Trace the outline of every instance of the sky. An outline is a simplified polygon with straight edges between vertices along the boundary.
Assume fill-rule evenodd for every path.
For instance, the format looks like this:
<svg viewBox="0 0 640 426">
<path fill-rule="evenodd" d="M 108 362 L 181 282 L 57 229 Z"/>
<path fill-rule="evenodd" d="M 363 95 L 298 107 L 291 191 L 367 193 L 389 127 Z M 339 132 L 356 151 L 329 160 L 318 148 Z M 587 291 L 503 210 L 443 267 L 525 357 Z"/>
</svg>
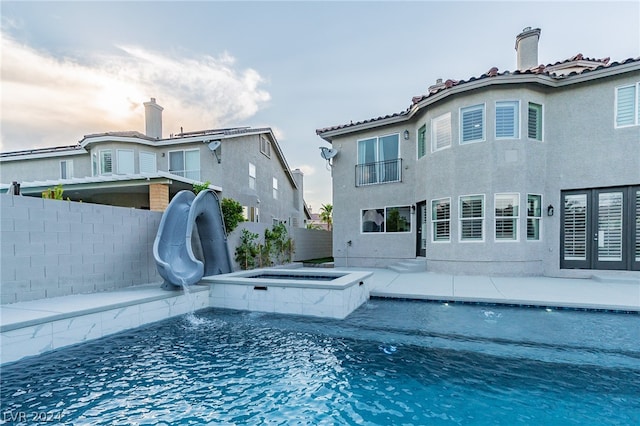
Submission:
<svg viewBox="0 0 640 426">
<path fill-rule="evenodd" d="M 153 97 L 163 108 L 163 137 L 175 133 L 234 126 L 272 127 L 290 167 L 304 171 L 304 198 L 315 213 L 324 204 L 332 203 L 331 175 L 318 147 L 329 145 L 316 135 L 316 129 L 369 119 L 406 110 L 413 96 L 425 94 L 437 78 L 461 80 L 481 75 L 495 65 L 501 71 L 516 69 L 515 37 L 526 27 L 540 28 L 539 63 L 556 63 L 580 53 L 589 58 L 610 57 L 613 62 L 640 57 L 640 0 L 619 2 L 569 1 L 467 1 L 373 1 L 191 2 L 145 1 L 1 2 L 0 152 L 75 144 L 87 134 L 129 130 L 144 132 L 144 102 Z"/>
</svg>

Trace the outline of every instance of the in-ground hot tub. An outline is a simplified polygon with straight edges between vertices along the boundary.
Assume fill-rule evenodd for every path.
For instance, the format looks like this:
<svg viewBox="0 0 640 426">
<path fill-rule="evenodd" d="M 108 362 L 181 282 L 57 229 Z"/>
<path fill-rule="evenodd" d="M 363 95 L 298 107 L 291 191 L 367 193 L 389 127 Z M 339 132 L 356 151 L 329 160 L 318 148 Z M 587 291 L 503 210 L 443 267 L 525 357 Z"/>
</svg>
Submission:
<svg viewBox="0 0 640 426">
<path fill-rule="evenodd" d="M 325 317 L 343 319 L 369 298 L 369 286 L 367 280 L 373 273 L 362 271 L 331 271 L 314 268 L 298 268 L 296 269 L 257 269 L 204 277 L 202 282 L 211 284 L 210 295 L 210 306 L 215 307 Z"/>
</svg>

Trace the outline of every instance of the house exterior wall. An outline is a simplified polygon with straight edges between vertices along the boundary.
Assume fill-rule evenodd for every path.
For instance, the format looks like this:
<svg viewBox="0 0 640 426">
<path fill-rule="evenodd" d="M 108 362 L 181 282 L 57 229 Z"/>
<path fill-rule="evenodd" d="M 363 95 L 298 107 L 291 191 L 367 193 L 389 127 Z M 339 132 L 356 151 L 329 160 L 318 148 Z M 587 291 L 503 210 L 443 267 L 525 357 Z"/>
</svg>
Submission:
<svg viewBox="0 0 640 426">
<path fill-rule="evenodd" d="M 231 198 L 248 208 L 258 208 L 260 222 L 270 225 L 276 220 L 290 222 L 296 226 L 305 227 L 304 202 L 302 196 L 302 186 L 296 187 L 295 180 L 303 181 L 302 172 L 293 177 L 284 160 L 280 156 L 276 141 L 266 132 L 241 134 L 225 138 L 214 154 L 200 136 L 198 140 L 190 138 L 155 141 L 129 137 L 127 141 L 108 140 L 91 141 L 80 154 L 66 156 L 41 154 L 39 159 L 29 156 L 2 159 L 1 172 L 2 183 L 54 180 L 60 179 L 60 160 L 73 160 L 73 178 L 100 176 L 100 152 L 111 150 L 113 175 L 120 174 L 117 154 L 118 150 L 131 150 L 134 155 L 134 174 L 140 174 L 140 152 L 155 153 L 157 171 L 171 172 L 169 161 L 171 151 L 199 150 L 199 173 L 195 176 L 184 176 L 195 181 L 208 182 L 222 189 L 220 198 Z M 147 184 L 138 182 L 136 186 L 118 183 L 92 191 L 89 198 L 84 201 L 146 209 L 150 208 L 150 193 Z M 256 189 L 249 188 L 249 162 L 256 167 Z M 270 151 L 268 156 L 261 152 L 260 138 L 269 138 Z M 273 197 L 273 178 L 277 179 L 278 189 L 277 199 Z M 170 192 L 170 197 L 178 191 L 174 187 Z M 97 171 L 93 171 L 95 162 L 97 162 Z M 81 195 L 71 199 L 82 199 Z"/>
<path fill-rule="evenodd" d="M 332 136 L 332 145 L 340 152 L 332 161 L 334 231 L 333 247 L 336 266 L 386 266 L 398 260 L 416 258 L 416 230 L 420 219 L 411 213 L 411 233 L 362 233 L 361 209 L 415 205 L 426 200 L 427 223 L 426 265 L 430 271 L 466 274 L 579 276 L 590 276 L 590 271 L 560 269 L 560 228 L 561 192 L 568 189 L 595 188 L 640 184 L 640 126 L 614 128 L 615 87 L 640 82 L 640 72 L 632 72 L 613 77 L 586 81 L 557 88 L 550 88 L 528 83 L 490 86 L 451 95 L 424 108 L 407 120 L 388 125 L 383 122 L 379 126 Z M 354 171 L 358 160 L 357 140 L 392 134 L 400 134 L 400 157 L 402 161 L 402 181 L 356 187 Z M 459 196 L 484 194 L 484 241 L 460 241 Z M 498 241 L 495 237 L 495 194 L 519 193 L 518 239 L 514 241 Z M 460 108 L 484 104 L 485 141 L 460 144 Z M 519 138 L 497 139 L 495 135 L 496 101 L 519 101 Z M 451 198 L 450 242 L 433 242 L 433 234 L 431 200 Z M 451 145 L 447 148 L 431 152 L 432 118 L 451 113 Z M 542 195 L 541 235 L 539 240 L 527 240 L 527 194 Z M 543 141 L 529 139 L 527 133 L 528 102 L 543 105 Z M 417 159 L 417 132 L 425 124 L 427 129 L 426 155 Z M 547 205 L 554 205 L 555 216 L 546 216 Z M 409 130 L 409 141 L 402 137 L 404 130 Z"/>
</svg>

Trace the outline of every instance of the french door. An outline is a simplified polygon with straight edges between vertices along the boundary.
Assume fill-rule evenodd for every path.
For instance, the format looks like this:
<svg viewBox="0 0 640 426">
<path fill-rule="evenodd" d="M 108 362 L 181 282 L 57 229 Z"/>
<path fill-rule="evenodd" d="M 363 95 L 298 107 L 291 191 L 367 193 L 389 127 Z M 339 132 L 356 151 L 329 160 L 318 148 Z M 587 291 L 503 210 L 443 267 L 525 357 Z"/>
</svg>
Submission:
<svg viewBox="0 0 640 426">
<path fill-rule="evenodd" d="M 562 191 L 561 231 L 561 268 L 633 270 L 640 270 L 640 186 Z"/>
</svg>

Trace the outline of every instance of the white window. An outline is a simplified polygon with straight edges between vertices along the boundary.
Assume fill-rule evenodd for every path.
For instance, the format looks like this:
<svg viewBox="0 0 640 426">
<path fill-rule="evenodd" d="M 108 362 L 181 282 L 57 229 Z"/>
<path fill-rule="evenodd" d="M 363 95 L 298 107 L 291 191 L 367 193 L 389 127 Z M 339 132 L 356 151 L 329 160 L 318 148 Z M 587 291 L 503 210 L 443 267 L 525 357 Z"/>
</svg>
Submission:
<svg viewBox="0 0 640 426">
<path fill-rule="evenodd" d="M 505 193 L 503 194 L 495 194 L 494 210 L 495 212 L 495 241 L 518 241 L 519 210 L 519 193 Z"/>
<path fill-rule="evenodd" d="M 418 142 L 417 151 L 418 149 L 417 157 L 420 158 L 424 157 L 426 154 L 426 125 L 424 125 L 418 129 Z"/>
<path fill-rule="evenodd" d="M 278 181 L 274 176 L 272 185 L 273 187 L 273 197 L 274 199 L 278 199 Z"/>
<path fill-rule="evenodd" d="M 480 194 L 481 195 L 475 195 L 459 196 L 459 207 L 460 241 L 472 241 L 480 242 L 484 241 L 484 195 Z"/>
<path fill-rule="evenodd" d="M 260 137 L 260 149 L 261 153 L 262 153 L 268 157 L 270 157 L 271 151 L 271 146 L 270 142 L 266 136 L 262 135 Z"/>
<path fill-rule="evenodd" d="M 249 163 L 249 188 L 253 190 L 257 189 L 256 188 L 256 168 L 254 164 L 253 163 Z"/>
<path fill-rule="evenodd" d="M 485 113 L 485 108 L 484 104 L 481 104 L 460 109 L 460 144 L 484 141 L 485 137 L 484 129 L 485 127 L 484 121 Z"/>
<path fill-rule="evenodd" d="M 109 174 L 113 173 L 112 160 L 112 154 L 111 150 L 101 150 L 100 153 L 100 175 Z"/>
<path fill-rule="evenodd" d="M 251 222 L 259 222 L 259 211 L 258 207 L 244 206 L 243 207 L 243 216 L 246 221 Z"/>
<path fill-rule="evenodd" d="M 116 150 L 117 162 L 117 174 L 135 174 L 134 157 L 134 150 L 125 150 L 120 149 Z"/>
<path fill-rule="evenodd" d="M 156 154 L 148 152 L 139 152 L 139 165 L 140 173 L 156 173 L 157 169 Z"/>
<path fill-rule="evenodd" d="M 401 172 L 399 152 L 399 134 L 392 134 L 387 136 L 375 137 L 358 141 L 358 164 L 356 168 L 356 186 L 393 182 L 397 182 L 401 180 Z"/>
<path fill-rule="evenodd" d="M 520 137 L 519 126 L 519 101 L 502 101 L 496 102 L 495 123 L 495 135 L 496 139 L 504 139 L 508 138 L 513 139 L 517 139 Z"/>
<path fill-rule="evenodd" d="M 615 127 L 620 127 L 631 126 L 640 124 L 640 83 L 616 88 L 615 111 Z"/>
<path fill-rule="evenodd" d="M 542 105 L 530 102 L 528 104 L 528 124 L 527 128 L 528 134 L 528 138 L 531 139 L 541 141 L 543 140 L 542 134 L 543 126 L 542 128 L 543 118 L 543 109 Z"/>
<path fill-rule="evenodd" d="M 443 198 L 441 199 L 436 199 L 431 201 L 431 208 L 432 216 L 431 214 L 432 228 L 432 242 L 449 242 L 450 240 L 451 198 Z"/>
<path fill-rule="evenodd" d="M 411 206 L 398 206 L 396 207 L 390 207 L 375 209 L 366 209 L 361 211 L 361 227 L 362 233 L 406 233 L 411 232 Z"/>
<path fill-rule="evenodd" d="M 451 134 L 451 113 L 447 113 L 433 119 L 432 120 L 432 138 L 431 151 L 434 152 L 446 148 L 450 146 L 452 137 Z"/>
<path fill-rule="evenodd" d="M 60 179 L 69 179 L 73 178 L 73 160 L 64 160 L 60 161 Z"/>
<path fill-rule="evenodd" d="M 169 151 L 169 172 L 173 174 L 195 180 L 200 180 L 200 152 L 199 149 L 189 150 Z"/>
<path fill-rule="evenodd" d="M 528 194 L 527 197 L 527 240 L 532 241 L 540 241 L 540 230 L 542 211 L 542 195 Z"/>
</svg>

